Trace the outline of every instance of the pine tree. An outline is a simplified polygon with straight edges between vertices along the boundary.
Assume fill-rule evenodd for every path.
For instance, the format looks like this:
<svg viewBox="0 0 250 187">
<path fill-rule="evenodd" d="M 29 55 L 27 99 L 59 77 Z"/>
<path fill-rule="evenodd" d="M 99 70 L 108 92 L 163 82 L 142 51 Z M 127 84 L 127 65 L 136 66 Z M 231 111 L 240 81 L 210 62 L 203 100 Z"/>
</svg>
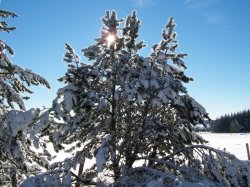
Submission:
<svg viewBox="0 0 250 187">
<path fill-rule="evenodd" d="M 235 113 L 236 114 L 231 114 L 231 116 L 227 115 L 225 115 L 215 120 L 213 126 L 212 131 L 214 132 L 223 133 L 227 133 L 234 132 L 236 129 L 237 133 L 240 129 L 241 132 L 250 132 L 249 124 L 250 119 L 249 114 L 249 110 L 245 111 L 243 111 Z"/>
<path fill-rule="evenodd" d="M 67 84 L 64 88 L 58 89 L 58 96 L 54 101 L 54 115 L 60 120 L 64 120 L 62 124 L 55 125 L 52 139 L 57 150 L 62 149 L 62 143 L 70 144 L 74 142 L 84 147 L 80 153 L 81 160 L 80 169 L 84 164 L 84 159 L 97 157 L 95 163 L 84 175 L 90 173 L 94 174 L 112 172 L 116 182 L 124 172 L 131 168 L 138 160 L 145 158 L 144 165 L 151 166 L 154 162 L 146 157 L 158 158 L 171 153 L 193 143 L 203 143 L 203 139 L 192 132 L 192 126 L 203 121 L 207 115 L 204 108 L 188 95 L 186 90 L 182 83 L 187 83 L 192 79 L 185 76 L 184 71 L 186 67 L 182 59 L 186 54 L 174 52 L 178 46 L 174 30 L 175 24 L 173 18 L 170 19 L 162 34 L 163 40 L 153 46 L 152 52 L 148 58 L 140 56 L 139 52 L 145 45 L 144 41 L 136 42 L 139 32 L 140 23 L 134 11 L 125 21 L 124 28 L 118 28 L 123 20 L 116 19 L 116 12 L 107 12 L 103 20 L 103 28 L 101 37 L 97 39 L 95 44 L 82 50 L 85 57 L 92 61 L 92 65 L 81 62 L 80 58 L 69 45 L 65 44 L 66 52 L 64 60 L 70 65 L 66 75 L 58 80 Z M 81 168 L 78 176 L 83 174 Z"/>
<path fill-rule="evenodd" d="M 231 133 L 236 133 L 240 132 L 243 128 L 243 126 L 241 126 L 239 122 L 237 121 L 239 120 L 232 120 L 230 124 L 230 127 L 229 128 Z"/>
<path fill-rule="evenodd" d="M 188 94 L 183 84 L 193 80 L 183 74 L 186 67 L 183 61 L 186 54 L 175 52 L 178 46 L 176 36 L 174 19 L 170 18 L 162 33 L 162 40 L 153 46 L 151 54 L 147 57 L 140 56 L 140 50 L 147 45 L 142 41 L 136 42 L 139 35 L 140 21 L 134 11 L 125 21 L 122 28 L 123 20 L 117 19 L 115 11 L 108 11 L 102 20 L 103 26 L 100 38 L 96 39 L 94 44 L 82 50 L 83 54 L 91 63 L 83 63 L 80 58 L 69 44 L 65 44 L 66 53 L 64 59 L 68 64 L 67 74 L 58 80 L 67 85 L 57 91 L 57 97 L 53 102 L 53 108 L 49 111 L 56 119 L 43 134 L 49 135 L 56 151 L 63 149 L 67 152 L 76 153 L 71 158 L 67 158 L 62 162 L 52 164 L 47 172 L 25 181 L 22 185 L 49 185 L 52 181 L 55 186 L 86 185 L 109 186 L 144 186 L 148 185 L 173 186 L 185 181 L 190 185 L 198 179 L 206 178 L 224 184 L 231 180 L 226 177 L 228 170 L 213 169 L 220 160 L 225 159 L 218 168 L 224 168 L 224 164 L 233 157 L 217 150 L 201 145 L 192 145 L 203 143 L 203 139 L 192 131 L 192 127 L 198 123 L 202 123 L 208 118 L 205 109 L 192 98 Z M 239 176 L 246 176 L 248 172 L 245 173 Z M 237 163 L 242 163 L 236 159 Z"/>
<path fill-rule="evenodd" d="M 48 113 L 41 114 L 40 110 L 32 108 L 26 112 L 24 101 L 29 98 L 26 94 L 33 93 L 27 86 L 41 84 L 50 89 L 49 83 L 44 78 L 39 75 L 34 73 L 30 70 L 25 69 L 11 62 L 10 55 L 14 55 L 13 49 L 2 40 L 0 40 L 0 185 L 3 185 L 11 181 L 12 186 L 16 186 L 24 173 L 29 177 L 29 172 L 38 170 L 38 166 L 34 166 L 34 161 L 41 163 L 41 159 L 37 153 L 29 147 L 33 144 L 39 147 L 39 143 L 41 143 L 36 133 L 41 127 L 41 125 L 46 123 L 43 116 L 47 117 Z M 5 21 L 0 21 L 0 32 L 10 32 L 15 30 L 17 28 L 9 26 Z M 4 10 L 0 10 L 0 18 L 17 17 L 17 14 Z M 40 119 L 37 121 L 38 116 Z"/>
</svg>

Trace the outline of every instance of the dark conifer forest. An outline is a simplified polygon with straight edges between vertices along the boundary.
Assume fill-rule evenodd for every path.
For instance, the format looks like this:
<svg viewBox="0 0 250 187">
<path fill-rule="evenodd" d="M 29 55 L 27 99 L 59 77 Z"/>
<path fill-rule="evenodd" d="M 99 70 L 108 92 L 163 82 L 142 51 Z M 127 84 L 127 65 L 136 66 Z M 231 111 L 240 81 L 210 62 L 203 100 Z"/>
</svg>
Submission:
<svg viewBox="0 0 250 187">
<path fill-rule="evenodd" d="M 231 114 L 227 114 L 215 120 L 212 126 L 212 130 L 213 132 L 222 133 L 236 133 L 240 132 L 243 133 L 250 132 L 250 109 Z"/>
</svg>

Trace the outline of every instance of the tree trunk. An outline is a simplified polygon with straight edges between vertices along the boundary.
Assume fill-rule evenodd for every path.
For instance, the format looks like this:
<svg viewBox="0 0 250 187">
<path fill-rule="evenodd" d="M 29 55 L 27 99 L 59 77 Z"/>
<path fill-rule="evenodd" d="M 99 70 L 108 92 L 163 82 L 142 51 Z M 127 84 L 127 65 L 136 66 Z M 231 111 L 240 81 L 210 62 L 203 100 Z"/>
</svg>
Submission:
<svg viewBox="0 0 250 187">
<path fill-rule="evenodd" d="M 152 152 L 149 156 L 151 158 L 155 158 L 157 154 L 157 150 L 158 146 L 154 145 L 153 147 L 153 151 Z M 152 166 L 154 162 L 155 161 L 149 160 L 148 166 Z"/>
<path fill-rule="evenodd" d="M 117 147 L 117 138 L 116 119 L 116 115 L 117 109 L 115 96 L 116 90 L 116 81 L 117 77 L 116 72 L 116 67 L 113 67 L 112 78 L 112 105 L 111 120 L 110 125 L 111 143 L 113 150 L 114 154 L 114 158 L 112 161 L 112 167 L 114 174 L 114 180 L 116 181 L 120 176 L 119 160 L 117 158 L 117 153 L 116 155 Z M 113 63 L 115 58 L 114 55 L 115 51 L 114 50 L 114 45 L 112 45 L 111 48 L 111 63 Z"/>
<path fill-rule="evenodd" d="M 83 160 L 80 164 L 78 172 L 78 177 L 80 177 L 83 171 L 85 159 L 83 159 Z M 75 186 L 76 187 L 80 187 L 81 183 L 79 182 L 77 182 Z"/>
<path fill-rule="evenodd" d="M 10 173 L 11 183 L 12 187 L 17 187 L 17 179 L 16 172 L 16 168 L 12 167 L 14 168 L 11 168 Z"/>
</svg>

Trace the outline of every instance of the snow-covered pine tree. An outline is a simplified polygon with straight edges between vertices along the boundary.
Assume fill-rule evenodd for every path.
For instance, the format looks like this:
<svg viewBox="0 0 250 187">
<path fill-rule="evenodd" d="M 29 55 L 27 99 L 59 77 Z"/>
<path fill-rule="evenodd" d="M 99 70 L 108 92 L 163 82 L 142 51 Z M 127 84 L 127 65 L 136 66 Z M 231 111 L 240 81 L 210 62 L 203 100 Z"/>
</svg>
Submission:
<svg viewBox="0 0 250 187">
<path fill-rule="evenodd" d="M 39 139 L 36 131 L 40 131 L 42 129 L 42 125 L 46 125 L 48 121 L 46 121 L 48 113 L 43 113 L 38 109 L 33 108 L 27 111 L 25 110 L 24 100 L 29 98 L 25 94 L 29 94 L 33 92 L 27 86 L 41 84 L 50 89 L 49 83 L 44 78 L 39 75 L 34 73 L 30 70 L 24 69 L 17 65 L 12 63 L 9 57 L 14 55 L 13 49 L 2 40 L 0 40 L 0 186 L 12 181 L 12 186 L 16 186 L 18 182 L 16 175 L 23 180 L 22 174 L 29 176 L 28 172 L 36 171 L 39 167 L 34 165 L 34 161 L 42 165 L 43 160 L 35 151 L 30 148 L 31 144 L 38 148 L 39 145 L 46 146 Z M 0 32 L 10 32 L 15 30 L 15 27 L 10 27 L 4 20 L 0 20 Z M 16 14 L 5 10 L 0 10 L 0 18 L 16 17 Z"/>
<path fill-rule="evenodd" d="M 173 31 L 175 25 L 172 17 L 163 31 L 163 38 L 161 42 L 153 46 L 153 51 L 148 58 L 140 56 L 139 52 L 145 45 L 143 41 L 137 42 L 136 40 L 139 34 L 140 23 L 134 11 L 126 20 L 123 28 L 118 28 L 122 20 L 116 19 L 116 12 L 107 12 L 103 19 L 103 28 L 101 36 L 94 45 L 82 50 L 83 54 L 94 64 L 86 64 L 81 62 L 79 57 L 69 45 L 65 44 L 66 52 L 64 60 L 70 64 L 66 75 L 58 80 L 68 85 L 58 90 L 58 96 L 53 103 L 55 116 L 64 122 L 55 126 L 52 139 L 56 148 L 60 149 L 62 143 L 70 144 L 74 142 L 83 147 L 80 156 L 82 160 L 96 157 L 96 161 L 88 172 L 97 174 L 109 172 L 113 173 L 115 181 L 120 178 L 123 172 L 132 167 L 140 157 L 158 158 L 170 154 L 179 149 L 194 142 L 203 143 L 202 139 L 191 131 L 191 126 L 198 122 L 203 122 L 206 112 L 195 100 L 188 96 L 182 82 L 188 83 L 191 79 L 185 76 L 183 71 L 186 67 L 181 59 L 187 54 L 175 53 L 177 46 L 176 35 Z M 146 159 L 144 165 L 150 166 L 154 163 Z"/>
<path fill-rule="evenodd" d="M 223 170 L 225 163 L 229 169 L 232 163 L 227 161 L 235 157 L 202 145 L 192 145 L 196 143 L 204 143 L 203 139 L 192 131 L 192 127 L 197 123 L 203 123 L 207 116 L 205 109 L 188 95 L 183 83 L 187 83 L 192 79 L 185 76 L 184 71 L 186 67 L 183 61 L 186 54 L 175 52 L 178 46 L 174 30 L 175 24 L 171 17 L 162 33 L 162 40 L 153 46 L 151 54 L 147 57 L 140 56 L 140 51 L 145 45 L 144 41 L 137 42 L 140 24 L 135 11 L 124 22 L 124 27 L 120 26 L 123 20 L 117 19 L 116 13 L 107 11 L 103 20 L 103 27 L 100 38 L 92 45 L 82 50 L 84 56 L 88 58 L 91 63 L 83 63 L 80 58 L 69 44 L 65 44 L 66 53 L 64 59 L 68 64 L 67 74 L 58 80 L 67 85 L 57 91 L 57 97 L 53 103 L 52 114 L 58 119 L 58 123 L 51 124 L 47 132 L 57 151 L 62 149 L 76 154 L 71 158 L 67 158 L 62 162 L 52 164 L 49 171 L 24 182 L 22 186 L 34 184 L 45 185 L 51 180 L 58 185 L 80 185 L 121 186 L 178 186 L 182 183 L 187 186 L 200 180 L 210 180 L 217 181 L 221 184 L 228 182 L 225 176 L 232 176 L 227 171 Z M 235 158 L 236 162 L 240 163 L 243 169 L 244 165 Z M 247 176 L 245 170 L 243 176 Z M 219 164 L 217 169 L 215 163 Z M 237 170 L 234 174 L 238 176 Z"/>
</svg>

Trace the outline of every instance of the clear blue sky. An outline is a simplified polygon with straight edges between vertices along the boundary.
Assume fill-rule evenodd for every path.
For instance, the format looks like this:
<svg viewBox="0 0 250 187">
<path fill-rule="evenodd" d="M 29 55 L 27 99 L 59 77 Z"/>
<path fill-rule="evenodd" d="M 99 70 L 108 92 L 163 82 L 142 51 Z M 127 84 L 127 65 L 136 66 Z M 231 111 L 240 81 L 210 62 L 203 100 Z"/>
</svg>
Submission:
<svg viewBox="0 0 250 187">
<path fill-rule="evenodd" d="M 130 14 L 132 10 L 137 10 L 138 16 L 142 22 L 140 34 L 140 38 L 145 40 L 149 47 L 160 40 L 161 36 L 161 31 L 170 16 L 174 17 L 177 24 L 176 31 L 178 33 L 179 51 L 190 54 L 185 60 L 188 69 L 186 74 L 194 78 L 193 82 L 187 85 L 189 94 L 205 107 L 210 116 L 214 118 L 226 113 L 235 112 L 250 108 L 250 62 L 249 58 L 250 50 L 250 0 L 244 0 L 156 0 L 60 0 L 42 0 L 38 1 L 30 0 L 2 0 L 1 9 L 6 9 L 17 13 L 20 17 L 13 19 L 8 19 L 9 24 L 18 27 L 17 31 L 10 34 L 2 33 L 0 37 L 13 47 L 16 53 L 12 60 L 15 63 L 25 68 L 30 69 L 46 78 L 50 83 L 53 88 L 49 91 L 42 87 L 31 87 L 35 93 L 31 96 L 31 100 L 26 103 L 27 108 L 34 106 L 35 107 L 50 106 L 58 88 L 64 86 L 58 83 L 57 79 L 66 73 L 66 65 L 62 60 L 64 53 L 64 43 L 68 41 L 80 54 L 80 50 L 92 44 L 95 38 L 99 36 L 101 27 L 101 23 L 100 19 L 104 14 L 106 10 L 116 10 L 119 18 L 123 18 Z M 144 55 L 149 53 L 150 48 L 143 50 Z"/>
</svg>

